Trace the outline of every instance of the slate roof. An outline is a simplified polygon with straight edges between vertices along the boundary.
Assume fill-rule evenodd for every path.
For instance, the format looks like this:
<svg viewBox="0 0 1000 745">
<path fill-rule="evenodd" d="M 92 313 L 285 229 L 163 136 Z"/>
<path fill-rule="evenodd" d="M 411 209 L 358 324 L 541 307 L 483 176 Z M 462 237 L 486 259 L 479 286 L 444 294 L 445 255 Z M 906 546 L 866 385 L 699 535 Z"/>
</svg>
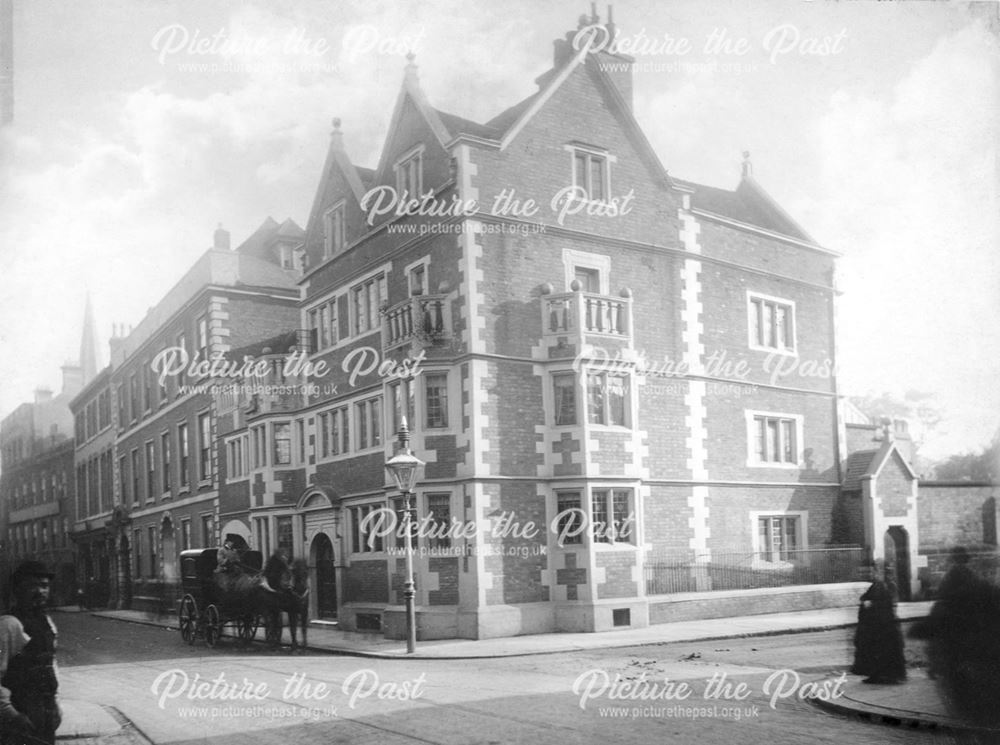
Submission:
<svg viewBox="0 0 1000 745">
<path fill-rule="evenodd" d="M 858 451 L 849 455 L 845 466 L 844 479 L 842 489 L 846 491 L 860 491 L 862 487 L 861 481 L 866 477 L 876 476 L 891 456 L 895 454 L 911 479 L 916 479 L 917 477 L 911 466 L 902 455 L 892 440 L 884 440 L 881 446 L 876 450 Z"/>
<path fill-rule="evenodd" d="M 751 181 L 743 180 L 734 191 L 700 184 L 671 176 L 672 180 L 679 185 L 692 189 L 692 207 L 740 222 L 808 242 L 813 241 L 797 225 L 771 206 L 761 194 L 760 187 Z"/>
<path fill-rule="evenodd" d="M 455 137 L 460 134 L 466 134 L 486 139 L 497 139 L 504 133 L 488 125 L 480 124 L 464 118 L 435 109 L 442 123 L 448 131 L 451 136 Z"/>
<path fill-rule="evenodd" d="M 858 451 L 850 454 L 847 460 L 845 467 L 843 486 L 843 491 L 860 491 L 862 487 L 861 482 L 862 477 L 867 475 L 869 469 L 878 452 L 877 450 L 867 450 L 865 451 Z"/>
<path fill-rule="evenodd" d="M 525 110 L 532 104 L 539 94 L 537 92 L 505 110 L 487 122 L 486 126 L 493 128 L 502 134 L 506 132 L 518 119 Z"/>
<path fill-rule="evenodd" d="M 289 273 L 276 264 L 252 255 L 239 255 L 239 262 L 237 284 L 246 286 L 280 288 L 292 289 L 296 287 L 296 283 Z"/>
<path fill-rule="evenodd" d="M 279 227 L 274 236 L 279 237 L 295 238 L 298 239 L 305 237 L 305 232 L 295 221 L 288 217 Z"/>
</svg>

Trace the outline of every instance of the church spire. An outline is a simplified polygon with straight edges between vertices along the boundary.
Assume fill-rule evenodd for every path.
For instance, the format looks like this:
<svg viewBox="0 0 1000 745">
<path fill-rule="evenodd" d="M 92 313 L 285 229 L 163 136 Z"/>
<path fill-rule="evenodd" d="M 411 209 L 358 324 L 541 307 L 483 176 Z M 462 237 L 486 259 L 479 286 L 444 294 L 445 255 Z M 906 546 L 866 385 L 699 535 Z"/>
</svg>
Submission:
<svg viewBox="0 0 1000 745">
<path fill-rule="evenodd" d="M 98 371 L 99 361 L 99 353 L 93 312 L 89 290 L 86 295 L 83 330 L 82 334 L 79 361 L 84 385 L 95 377 Z"/>
</svg>

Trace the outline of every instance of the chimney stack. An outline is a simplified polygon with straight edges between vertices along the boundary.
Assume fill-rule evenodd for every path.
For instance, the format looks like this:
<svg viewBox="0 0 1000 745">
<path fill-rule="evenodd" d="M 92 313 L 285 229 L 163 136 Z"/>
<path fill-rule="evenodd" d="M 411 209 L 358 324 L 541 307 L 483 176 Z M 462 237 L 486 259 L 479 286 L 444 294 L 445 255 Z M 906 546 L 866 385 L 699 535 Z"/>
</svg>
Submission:
<svg viewBox="0 0 1000 745">
<path fill-rule="evenodd" d="M 35 388 L 34 395 L 34 403 L 39 404 L 44 403 L 52 400 L 53 394 L 51 389 L 44 387 Z"/>
<path fill-rule="evenodd" d="M 116 324 L 113 327 L 109 343 L 110 362 L 113 367 L 120 365 L 125 359 L 124 344 L 128 335 L 125 324 Z"/>
<path fill-rule="evenodd" d="M 84 377 L 82 368 L 76 363 L 68 362 L 62 366 L 62 394 L 76 395 L 84 386 Z"/>
<path fill-rule="evenodd" d="M 213 235 L 213 248 L 217 250 L 230 250 L 230 246 L 231 244 L 229 231 L 223 229 L 222 225 L 220 222 Z"/>
<path fill-rule="evenodd" d="M 633 107 L 633 66 L 636 59 L 627 55 L 610 51 L 615 48 L 612 43 L 619 32 L 613 20 L 613 6 L 608 5 L 608 20 L 603 28 L 590 28 L 588 33 L 593 35 L 592 47 L 589 54 L 598 58 L 601 62 L 613 60 L 618 64 L 604 66 L 603 70 L 621 96 L 627 108 L 631 111 Z M 540 89 L 544 88 L 556 73 L 575 57 L 586 42 L 586 36 L 581 30 L 600 25 L 600 19 L 596 10 L 596 3 L 592 3 L 591 15 L 583 14 L 579 16 L 577 29 L 568 31 L 563 38 L 555 39 L 553 43 L 553 68 L 535 79 Z"/>
</svg>

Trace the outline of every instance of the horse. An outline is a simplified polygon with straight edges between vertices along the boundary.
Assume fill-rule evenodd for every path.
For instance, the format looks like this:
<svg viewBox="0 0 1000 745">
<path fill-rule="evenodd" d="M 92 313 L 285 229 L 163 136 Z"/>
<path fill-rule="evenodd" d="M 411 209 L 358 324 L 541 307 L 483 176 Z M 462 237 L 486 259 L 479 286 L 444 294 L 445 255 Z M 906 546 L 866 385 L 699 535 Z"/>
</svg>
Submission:
<svg viewBox="0 0 1000 745">
<path fill-rule="evenodd" d="M 263 619 L 268 641 L 274 646 L 280 643 L 281 633 L 280 615 L 283 608 L 283 594 L 291 584 L 291 572 L 284 557 L 277 553 L 270 558 L 262 570 L 244 563 L 242 553 L 232 549 L 227 545 L 221 555 L 213 576 L 217 590 L 216 600 L 226 618 L 236 621 L 240 638 L 245 645 L 253 636 L 244 634 L 242 629 L 257 628 L 258 619 Z"/>
<path fill-rule="evenodd" d="M 282 613 L 288 614 L 292 654 L 298 650 L 297 630 L 301 630 L 304 648 L 307 642 L 308 604 L 309 591 L 308 578 L 308 565 L 304 559 L 296 559 L 290 564 L 281 552 L 275 552 L 268 560 L 264 567 L 263 574 L 266 584 L 262 584 L 263 596 L 263 605 L 266 609 L 268 621 L 267 625 L 268 631 L 267 640 L 274 646 L 280 645 L 283 630 Z"/>
<path fill-rule="evenodd" d="M 284 593 L 284 610 L 288 614 L 291 639 L 291 650 L 294 655 L 298 647 L 297 636 L 297 627 L 302 631 L 302 648 L 304 649 L 307 645 L 308 608 L 309 594 L 309 571 L 307 562 L 300 558 L 294 560 L 291 565 L 291 583 Z"/>
</svg>

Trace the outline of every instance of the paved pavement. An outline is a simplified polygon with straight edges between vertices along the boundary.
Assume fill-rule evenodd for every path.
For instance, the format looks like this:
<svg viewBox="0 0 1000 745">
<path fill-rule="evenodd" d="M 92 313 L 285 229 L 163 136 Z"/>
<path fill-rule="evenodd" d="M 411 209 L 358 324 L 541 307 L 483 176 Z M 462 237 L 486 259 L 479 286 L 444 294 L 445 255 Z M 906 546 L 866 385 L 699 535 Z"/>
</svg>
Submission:
<svg viewBox="0 0 1000 745">
<path fill-rule="evenodd" d="M 334 624 L 310 625 L 308 632 L 308 645 L 311 650 L 341 653 L 367 657 L 425 659 L 470 659 L 558 653 L 584 650 L 780 634 L 794 632 L 818 631 L 855 625 L 857 618 L 857 608 L 849 607 L 669 623 L 634 629 L 623 629 L 594 633 L 553 633 L 479 640 L 439 640 L 418 642 L 416 654 L 407 655 L 404 641 L 384 639 L 381 634 L 338 630 Z M 139 611 L 95 611 L 92 615 L 136 623 L 176 628 L 177 622 L 174 616 L 154 617 Z M 898 605 L 897 614 L 903 620 L 925 617 L 932 603 L 907 603 Z"/>
<path fill-rule="evenodd" d="M 378 633 L 339 631 L 334 624 L 310 625 L 307 647 L 312 651 L 382 658 L 430 659 L 472 659 L 562 653 L 583 650 L 806 632 L 848 627 L 857 624 L 856 608 L 849 607 L 660 624 L 640 629 L 626 629 L 595 633 L 556 633 L 482 640 L 443 640 L 418 642 L 416 654 L 407 656 L 403 642 L 385 639 Z M 952 716 L 937 686 L 923 671 L 915 670 L 903 685 L 865 685 L 859 676 L 848 675 L 842 696 L 832 701 L 816 701 L 818 705 L 839 713 L 885 724 L 968 730 L 966 723 Z M 59 738 L 73 738 L 112 732 L 121 726 L 107 710 L 94 711 L 91 706 L 69 701 L 64 704 L 65 715 Z M 94 611 L 93 615 L 121 621 L 167 627 L 177 627 L 174 617 L 154 617 L 138 611 Z M 900 603 L 896 613 L 902 621 L 926 617 L 932 603 Z M 76 608 L 65 608 L 65 612 L 78 612 Z"/>
</svg>

